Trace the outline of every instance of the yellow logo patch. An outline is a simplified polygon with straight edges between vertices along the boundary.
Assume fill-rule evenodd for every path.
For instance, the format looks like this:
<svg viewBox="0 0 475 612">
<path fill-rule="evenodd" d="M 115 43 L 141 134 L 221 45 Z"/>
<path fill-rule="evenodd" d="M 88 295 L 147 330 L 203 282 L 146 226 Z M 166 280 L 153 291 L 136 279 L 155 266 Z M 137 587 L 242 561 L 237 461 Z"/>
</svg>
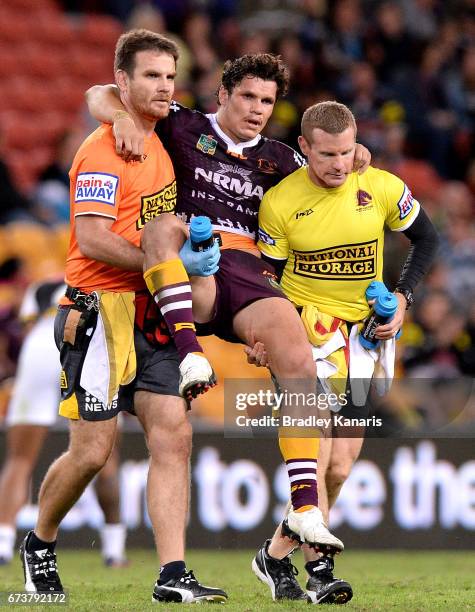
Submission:
<svg viewBox="0 0 475 612">
<path fill-rule="evenodd" d="M 347 245 L 342 245 L 315 251 L 294 251 L 295 258 L 294 265 L 294 273 L 298 275 L 316 279 L 332 280 L 370 279 L 376 277 L 376 268 L 378 241 L 374 240 L 366 242 Z"/>
<path fill-rule="evenodd" d="M 142 229 L 147 222 L 164 212 L 173 212 L 176 205 L 176 181 L 173 182 L 154 194 L 141 197 L 141 207 L 140 216 L 137 222 L 136 226 L 138 230 Z"/>
<path fill-rule="evenodd" d="M 67 383 L 67 379 L 66 374 L 63 369 L 62 371 L 61 369 L 60 378 L 60 388 L 63 389 L 67 389 L 68 384 Z"/>
<path fill-rule="evenodd" d="M 176 323 L 174 324 L 175 332 L 177 332 L 184 329 L 190 329 L 194 331 L 196 331 L 195 326 L 193 323 L 189 322 L 185 322 L 181 323 Z"/>
<path fill-rule="evenodd" d="M 295 491 L 307 488 L 311 488 L 311 485 L 307 484 L 296 484 L 298 485 L 293 485 L 291 489 L 291 492 L 295 492 Z"/>
</svg>

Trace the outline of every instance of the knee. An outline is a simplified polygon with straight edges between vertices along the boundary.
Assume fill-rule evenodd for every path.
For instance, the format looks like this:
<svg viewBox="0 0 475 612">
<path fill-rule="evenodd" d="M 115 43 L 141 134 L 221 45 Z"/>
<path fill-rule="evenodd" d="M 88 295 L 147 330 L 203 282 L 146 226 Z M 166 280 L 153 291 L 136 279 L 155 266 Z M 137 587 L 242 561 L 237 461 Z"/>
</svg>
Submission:
<svg viewBox="0 0 475 612">
<path fill-rule="evenodd" d="M 187 418 L 179 423 L 175 424 L 171 427 L 155 427 L 147 434 L 147 443 L 152 460 L 162 462 L 174 461 L 178 460 L 183 461 L 188 461 L 191 455 L 192 437 L 192 428 Z"/>
<path fill-rule="evenodd" d="M 333 491 L 339 491 L 339 490 L 347 479 L 350 473 L 352 465 L 352 462 L 338 462 L 336 463 L 332 463 L 328 466 L 325 477 L 327 488 L 330 494 Z"/>
<path fill-rule="evenodd" d="M 186 227 L 183 222 L 174 215 L 170 213 L 163 213 L 146 223 L 142 232 L 141 241 L 142 250 L 146 253 L 152 253 L 160 255 L 162 251 L 170 248 L 170 245 L 175 245 L 178 250 L 181 246 L 186 235 Z"/>
<path fill-rule="evenodd" d="M 281 346 L 278 351 L 274 351 L 269 354 L 269 360 L 272 371 L 280 378 L 308 380 L 316 380 L 316 368 L 308 342 L 299 344 L 287 343 L 287 346 Z"/>
<path fill-rule="evenodd" d="M 92 447 L 79 449 L 69 449 L 75 464 L 81 472 L 91 478 L 103 468 L 109 458 L 110 452 L 110 448 L 102 448 L 93 444 Z"/>
<path fill-rule="evenodd" d="M 286 361 L 290 377 L 297 377 L 303 379 L 316 379 L 316 366 L 310 351 L 306 345 L 301 347 L 297 346 L 291 351 L 289 351 Z"/>
</svg>

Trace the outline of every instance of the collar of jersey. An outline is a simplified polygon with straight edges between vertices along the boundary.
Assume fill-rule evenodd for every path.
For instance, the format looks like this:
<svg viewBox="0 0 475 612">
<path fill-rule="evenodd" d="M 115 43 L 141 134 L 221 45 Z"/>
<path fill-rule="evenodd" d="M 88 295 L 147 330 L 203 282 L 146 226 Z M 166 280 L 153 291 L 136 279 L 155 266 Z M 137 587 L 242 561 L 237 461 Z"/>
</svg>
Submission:
<svg viewBox="0 0 475 612">
<path fill-rule="evenodd" d="M 253 139 L 249 141 L 244 142 L 237 144 L 232 141 L 223 131 L 220 127 L 217 121 L 217 114 L 207 114 L 206 116 L 209 120 L 213 129 L 218 135 L 227 145 L 228 151 L 238 154 L 242 154 L 244 148 L 252 147 L 256 145 L 261 140 L 261 135 L 259 134 Z"/>
</svg>

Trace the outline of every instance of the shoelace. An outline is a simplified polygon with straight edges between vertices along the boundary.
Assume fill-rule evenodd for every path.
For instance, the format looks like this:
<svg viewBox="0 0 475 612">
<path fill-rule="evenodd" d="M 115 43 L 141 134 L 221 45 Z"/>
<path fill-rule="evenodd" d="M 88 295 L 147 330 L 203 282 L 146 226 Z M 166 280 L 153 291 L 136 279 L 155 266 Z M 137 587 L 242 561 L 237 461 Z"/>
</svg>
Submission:
<svg viewBox="0 0 475 612">
<path fill-rule="evenodd" d="M 183 583 L 188 584 L 191 582 L 193 582 L 198 583 L 198 582 L 195 577 L 192 570 L 188 570 L 180 579 L 180 582 L 185 582 Z"/>
<path fill-rule="evenodd" d="M 52 553 L 47 553 L 43 559 L 36 563 L 34 562 L 39 559 L 36 555 L 30 557 L 30 564 L 32 570 L 32 574 L 35 579 L 35 583 L 40 590 L 45 590 L 52 591 L 62 587 L 57 570 L 56 556 Z"/>
<path fill-rule="evenodd" d="M 33 564 L 34 571 L 34 575 L 44 575 L 45 578 L 49 578 L 51 575 L 57 578 L 57 565 L 55 557 L 52 554 L 52 558 L 47 558 L 41 562 Z"/>
<path fill-rule="evenodd" d="M 330 579 L 328 580 L 333 580 L 333 572 L 334 564 L 332 558 L 323 558 L 319 561 L 327 566 L 325 568 L 319 569 L 316 571 L 312 572 L 313 576 L 317 577 L 318 579 L 325 578 Z"/>
<path fill-rule="evenodd" d="M 278 574 L 279 582 L 292 587 L 297 591 L 296 577 L 299 573 L 298 569 L 291 562 L 290 558 L 285 558 L 281 560 L 280 568 Z M 298 587 L 299 592 L 301 587 Z"/>
</svg>

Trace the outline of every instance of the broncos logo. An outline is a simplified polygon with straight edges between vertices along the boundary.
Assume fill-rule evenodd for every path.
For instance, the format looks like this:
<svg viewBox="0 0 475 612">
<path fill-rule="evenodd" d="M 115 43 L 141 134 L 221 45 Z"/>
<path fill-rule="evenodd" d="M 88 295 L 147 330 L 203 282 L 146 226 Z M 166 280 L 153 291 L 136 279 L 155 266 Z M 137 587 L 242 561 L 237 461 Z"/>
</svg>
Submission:
<svg viewBox="0 0 475 612">
<path fill-rule="evenodd" d="M 372 195 L 367 192 L 363 190 L 358 190 L 356 196 L 357 202 L 357 206 L 362 207 L 364 207 L 368 205 L 372 202 Z"/>
</svg>

